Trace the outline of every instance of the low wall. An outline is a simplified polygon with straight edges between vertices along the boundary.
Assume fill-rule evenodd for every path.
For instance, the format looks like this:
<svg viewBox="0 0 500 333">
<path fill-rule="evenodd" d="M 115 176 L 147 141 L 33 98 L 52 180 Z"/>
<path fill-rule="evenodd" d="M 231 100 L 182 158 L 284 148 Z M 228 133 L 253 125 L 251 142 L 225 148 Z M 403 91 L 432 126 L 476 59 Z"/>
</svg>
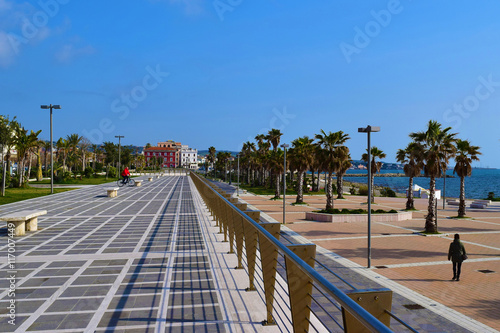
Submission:
<svg viewBox="0 0 500 333">
<path fill-rule="evenodd" d="M 367 222 L 368 218 L 368 214 L 330 214 L 310 212 L 306 212 L 306 220 L 321 222 Z M 377 214 L 371 214 L 371 221 L 378 222 L 392 222 L 401 221 L 405 220 L 412 219 L 412 212 L 397 212 L 399 213 Z"/>
</svg>

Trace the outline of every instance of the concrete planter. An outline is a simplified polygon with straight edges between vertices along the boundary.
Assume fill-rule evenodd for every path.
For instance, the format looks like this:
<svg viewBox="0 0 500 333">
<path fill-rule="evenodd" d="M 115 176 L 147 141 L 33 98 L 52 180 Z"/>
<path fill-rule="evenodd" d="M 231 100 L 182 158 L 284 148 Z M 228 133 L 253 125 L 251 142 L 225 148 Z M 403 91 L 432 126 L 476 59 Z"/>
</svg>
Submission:
<svg viewBox="0 0 500 333">
<path fill-rule="evenodd" d="M 368 214 L 330 214 L 310 212 L 306 212 L 306 220 L 321 222 L 367 222 L 368 218 Z M 392 222 L 401 221 L 405 220 L 412 219 L 412 212 L 397 212 L 399 213 L 377 214 L 371 214 L 371 221 L 378 222 Z"/>
</svg>

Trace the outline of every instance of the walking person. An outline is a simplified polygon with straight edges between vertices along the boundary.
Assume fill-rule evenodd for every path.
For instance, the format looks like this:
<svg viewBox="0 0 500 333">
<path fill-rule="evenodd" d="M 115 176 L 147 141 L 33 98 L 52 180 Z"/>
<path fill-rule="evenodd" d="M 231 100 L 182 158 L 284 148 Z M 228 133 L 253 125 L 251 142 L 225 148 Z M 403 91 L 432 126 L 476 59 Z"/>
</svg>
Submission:
<svg viewBox="0 0 500 333">
<path fill-rule="evenodd" d="M 460 241 L 459 234 L 454 234 L 454 241 L 450 244 L 448 256 L 448 260 L 452 260 L 453 266 L 453 276 L 452 280 L 459 281 L 461 270 L 462 263 L 467 257 L 466 251 L 464 245 Z"/>
</svg>

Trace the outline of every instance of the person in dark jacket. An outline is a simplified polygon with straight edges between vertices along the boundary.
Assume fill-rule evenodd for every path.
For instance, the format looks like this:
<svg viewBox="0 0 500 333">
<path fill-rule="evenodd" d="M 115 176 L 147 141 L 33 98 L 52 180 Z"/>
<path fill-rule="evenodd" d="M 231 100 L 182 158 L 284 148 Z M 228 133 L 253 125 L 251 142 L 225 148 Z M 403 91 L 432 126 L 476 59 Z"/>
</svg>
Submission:
<svg viewBox="0 0 500 333">
<path fill-rule="evenodd" d="M 459 234 L 454 234 L 454 241 L 450 244 L 448 256 L 448 260 L 452 260 L 453 266 L 453 276 L 452 280 L 458 281 L 461 273 L 461 266 L 465 255 L 466 257 L 466 251 L 464 245 L 460 241 Z"/>
</svg>

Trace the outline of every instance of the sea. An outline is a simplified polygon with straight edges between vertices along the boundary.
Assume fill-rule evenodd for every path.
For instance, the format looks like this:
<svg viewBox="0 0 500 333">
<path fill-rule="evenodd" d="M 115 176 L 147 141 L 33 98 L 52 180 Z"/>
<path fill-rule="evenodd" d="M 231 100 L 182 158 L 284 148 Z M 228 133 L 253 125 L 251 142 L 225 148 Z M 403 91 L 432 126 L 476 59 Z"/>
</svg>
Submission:
<svg viewBox="0 0 500 333">
<path fill-rule="evenodd" d="M 465 177 L 465 197 L 469 199 L 483 199 L 487 197 L 489 192 L 494 192 L 495 197 L 500 197 L 500 169 L 491 169 L 473 168 L 471 177 Z M 405 193 L 409 183 L 409 177 L 374 177 L 374 184 L 378 186 L 388 187 L 399 193 Z M 447 170 L 446 187 L 444 195 L 447 197 L 458 198 L 460 194 L 460 178 L 453 174 L 453 170 Z M 367 170 L 348 170 L 347 174 L 344 176 L 344 180 L 351 182 L 367 184 L 367 177 L 349 177 L 349 174 L 367 174 Z M 414 183 L 426 189 L 429 188 L 430 179 L 426 177 L 415 177 Z M 436 178 L 436 189 L 441 190 L 443 196 L 443 178 Z M 403 170 L 381 170 L 380 173 L 393 174 L 399 173 L 404 174 Z"/>
</svg>

